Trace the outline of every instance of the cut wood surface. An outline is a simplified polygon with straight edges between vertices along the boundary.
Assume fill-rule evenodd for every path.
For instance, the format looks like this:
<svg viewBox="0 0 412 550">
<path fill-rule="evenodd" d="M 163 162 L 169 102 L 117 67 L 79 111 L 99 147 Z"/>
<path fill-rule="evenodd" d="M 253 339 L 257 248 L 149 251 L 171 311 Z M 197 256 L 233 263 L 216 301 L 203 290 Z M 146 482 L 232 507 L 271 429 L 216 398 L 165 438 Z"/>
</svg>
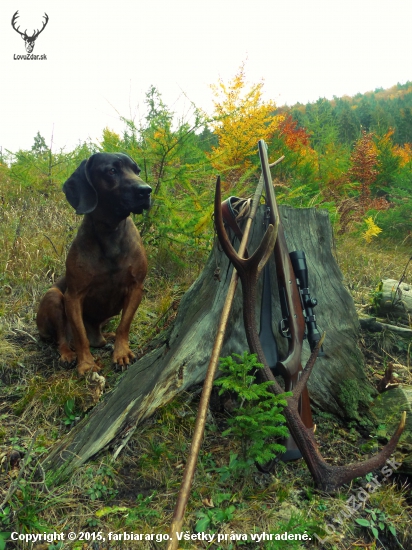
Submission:
<svg viewBox="0 0 412 550">
<path fill-rule="evenodd" d="M 399 322 L 409 326 L 412 315 L 412 285 L 392 279 L 383 279 L 382 281 L 381 298 L 378 305 L 378 312 L 381 317 L 386 317 L 392 321 Z"/>
<path fill-rule="evenodd" d="M 124 373 L 115 388 L 103 396 L 101 402 L 55 446 L 43 464 L 45 471 L 57 482 L 69 476 L 74 469 L 103 449 L 110 447 L 119 451 L 139 424 L 179 393 L 203 381 L 209 360 L 232 269 L 223 253 L 215 245 L 201 274 L 182 298 L 176 319 L 170 328 L 151 342 L 151 350 Z M 289 250 L 305 250 L 308 263 L 310 292 L 320 303 L 315 309 L 320 330 L 326 331 L 325 356 L 318 359 L 309 382 L 309 390 L 312 401 L 325 410 L 345 418 L 355 418 L 361 410 L 366 410 L 366 395 L 373 391 L 366 378 L 362 355 L 357 345 L 359 325 L 353 301 L 342 282 L 342 275 L 332 254 L 333 236 L 327 211 L 312 209 L 295 209 L 283 206 L 280 210 Z M 221 356 L 242 352 L 247 349 L 242 313 L 241 285 L 238 286 Z M 264 207 L 259 210 L 253 226 L 249 251 L 254 251 L 264 232 L 263 223 Z M 273 328 L 276 335 L 281 315 L 273 265 Z M 286 353 L 288 341 L 280 336 L 278 340 L 280 351 Z M 309 345 L 304 342 L 303 365 L 309 356 Z M 220 271 L 220 282 L 215 275 L 217 266 Z M 260 308 L 257 303 L 256 313 L 259 319 Z"/>
</svg>

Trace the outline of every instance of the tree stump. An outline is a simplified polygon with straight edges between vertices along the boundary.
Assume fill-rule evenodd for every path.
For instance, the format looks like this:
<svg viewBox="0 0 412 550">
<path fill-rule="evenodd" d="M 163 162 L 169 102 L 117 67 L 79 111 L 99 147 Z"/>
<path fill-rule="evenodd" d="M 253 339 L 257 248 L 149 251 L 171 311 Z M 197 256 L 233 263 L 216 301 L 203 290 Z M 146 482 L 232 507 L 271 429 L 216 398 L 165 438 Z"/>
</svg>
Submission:
<svg viewBox="0 0 412 550">
<path fill-rule="evenodd" d="M 176 319 L 167 331 L 151 342 L 151 351 L 129 367 L 113 390 L 104 395 L 100 403 L 55 446 L 42 465 L 50 478 L 57 482 L 69 476 L 74 469 L 102 450 L 111 447 L 117 455 L 137 426 L 180 392 L 204 380 L 232 270 L 227 258 L 215 245 L 201 274 L 182 298 Z M 289 250 L 305 250 L 308 263 L 311 296 L 317 298 L 318 304 L 315 310 L 320 330 L 326 330 L 325 356 L 318 359 L 308 385 L 312 401 L 326 411 L 351 420 L 366 412 L 370 394 L 375 390 L 368 383 L 364 370 L 363 357 L 357 345 L 359 325 L 353 301 L 342 282 L 342 276 L 332 253 L 333 237 L 328 212 L 314 209 L 298 209 L 282 206 L 280 210 Z M 239 283 L 234 302 L 221 356 L 245 352 L 247 345 L 243 323 L 241 288 Z M 253 251 L 263 236 L 264 207 L 259 208 L 252 230 L 248 251 Z M 278 324 L 281 318 L 274 264 L 271 269 L 273 288 L 273 331 L 278 334 Z M 287 341 L 279 335 L 278 343 L 280 353 L 286 353 Z M 302 360 L 304 365 L 311 351 L 305 341 Z M 258 299 L 256 314 L 260 319 L 260 304 Z M 220 281 L 216 276 L 217 267 L 220 271 Z"/>
</svg>

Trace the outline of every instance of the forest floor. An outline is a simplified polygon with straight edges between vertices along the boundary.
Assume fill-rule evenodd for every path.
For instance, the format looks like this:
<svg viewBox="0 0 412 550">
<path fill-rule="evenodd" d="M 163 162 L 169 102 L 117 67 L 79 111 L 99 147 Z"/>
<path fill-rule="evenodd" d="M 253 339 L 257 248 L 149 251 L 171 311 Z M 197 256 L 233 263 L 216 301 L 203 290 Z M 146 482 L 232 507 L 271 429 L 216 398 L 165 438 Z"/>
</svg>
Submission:
<svg viewBox="0 0 412 550">
<path fill-rule="evenodd" d="M 108 450 L 79 468 L 69 481 L 59 486 L 48 486 L 39 465 L 54 444 L 94 406 L 94 399 L 86 380 L 78 378 L 75 370 L 65 370 L 59 365 L 57 351 L 53 346 L 39 341 L 34 321 L 36 305 L 46 285 L 32 274 L 19 283 L 19 278 L 2 286 L 0 346 L 0 548 L 50 550 L 69 548 L 98 550 L 124 548 L 160 549 L 166 546 L 162 537 L 168 533 L 194 426 L 199 398 L 199 387 L 169 403 L 139 427 L 115 461 Z M 368 480 L 357 479 L 331 496 L 314 489 L 310 473 L 303 461 L 278 465 L 272 475 L 262 474 L 255 468 L 240 476 L 234 475 L 232 466 L 240 452 L 240 442 L 221 435 L 227 426 L 228 411 L 214 409 L 210 415 L 184 523 L 184 531 L 195 536 L 201 531 L 216 535 L 212 542 L 202 540 L 182 541 L 180 548 L 234 549 L 238 548 L 293 549 L 313 548 L 342 549 L 412 549 L 412 495 L 409 477 L 396 472 L 382 483 L 353 514 L 348 514 L 344 505 L 352 495 L 357 495 Z M 381 277 L 400 278 L 408 259 L 408 247 L 383 244 L 361 244 L 358 238 L 345 236 L 336 242 L 336 255 L 345 280 L 359 310 L 364 311 L 372 306 L 374 289 Z M 200 265 L 175 271 L 175 277 L 166 276 L 163 260 L 153 260 L 147 281 L 145 297 L 133 325 L 131 343 L 136 353 L 174 317 L 180 298 L 201 269 Z M 373 433 L 314 408 L 314 419 L 318 428 L 316 436 L 322 455 L 330 461 L 342 464 L 358 460 L 374 453 L 386 441 L 378 426 Z M 397 371 L 401 383 L 412 384 L 410 361 L 410 342 L 402 342 L 389 335 L 360 332 L 359 345 L 364 354 L 368 377 L 375 387 L 389 359 L 404 367 Z M 34 545 L 21 541 L 4 543 L 7 533 L 67 533 L 84 533 L 77 540 Z M 106 391 L 113 387 L 120 373 L 111 369 L 110 347 L 93 351 L 107 382 Z M 108 540 L 109 532 L 143 534 L 143 540 L 136 542 Z M 309 536 L 311 540 L 276 541 L 273 535 L 285 533 Z M 269 535 L 259 542 L 252 542 L 251 535 Z"/>
</svg>

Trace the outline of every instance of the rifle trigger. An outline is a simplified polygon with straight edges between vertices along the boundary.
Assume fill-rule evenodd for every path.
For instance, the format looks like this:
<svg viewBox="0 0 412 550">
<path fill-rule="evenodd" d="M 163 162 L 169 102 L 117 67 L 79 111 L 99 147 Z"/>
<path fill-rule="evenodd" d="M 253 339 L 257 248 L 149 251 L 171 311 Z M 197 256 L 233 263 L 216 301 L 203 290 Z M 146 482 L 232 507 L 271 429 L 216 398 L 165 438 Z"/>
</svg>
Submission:
<svg viewBox="0 0 412 550">
<path fill-rule="evenodd" d="M 287 319 L 282 319 L 279 324 L 279 330 L 283 338 L 291 338 L 290 330 L 288 325 L 287 323 Z"/>
</svg>

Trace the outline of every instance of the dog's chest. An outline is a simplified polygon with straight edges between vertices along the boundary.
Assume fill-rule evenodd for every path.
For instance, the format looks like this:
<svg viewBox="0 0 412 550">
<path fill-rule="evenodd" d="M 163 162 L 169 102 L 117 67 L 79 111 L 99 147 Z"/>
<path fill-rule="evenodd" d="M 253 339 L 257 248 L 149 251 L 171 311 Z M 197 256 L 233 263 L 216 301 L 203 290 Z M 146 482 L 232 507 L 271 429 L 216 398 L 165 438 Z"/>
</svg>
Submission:
<svg viewBox="0 0 412 550">
<path fill-rule="evenodd" d="M 126 297 L 140 280 L 140 263 L 136 257 L 129 255 L 116 261 L 110 262 L 102 262 L 101 266 L 95 273 L 88 287 L 84 302 L 84 314 L 87 316 L 98 317 L 102 320 L 112 316 L 118 314 L 122 308 Z"/>
<path fill-rule="evenodd" d="M 126 242 L 122 241 L 117 243 L 115 242 L 103 248 L 99 247 L 97 251 L 96 266 L 94 285 L 100 287 L 104 286 L 111 287 L 113 292 L 120 287 L 127 287 L 134 283 L 138 274 L 142 259 L 142 254 L 140 249 L 135 242 Z"/>
<path fill-rule="evenodd" d="M 94 267 L 95 273 L 102 273 L 106 277 L 111 277 L 122 278 L 126 276 L 128 271 L 138 264 L 141 259 L 141 249 L 142 249 L 140 236 L 131 220 L 127 219 L 124 225 L 122 224 L 119 229 L 110 233 L 101 234 L 97 231 L 87 232 L 82 233 L 80 241 L 83 245 L 87 243 L 86 250 L 82 251 L 81 255 L 85 259 L 89 259 Z"/>
</svg>

